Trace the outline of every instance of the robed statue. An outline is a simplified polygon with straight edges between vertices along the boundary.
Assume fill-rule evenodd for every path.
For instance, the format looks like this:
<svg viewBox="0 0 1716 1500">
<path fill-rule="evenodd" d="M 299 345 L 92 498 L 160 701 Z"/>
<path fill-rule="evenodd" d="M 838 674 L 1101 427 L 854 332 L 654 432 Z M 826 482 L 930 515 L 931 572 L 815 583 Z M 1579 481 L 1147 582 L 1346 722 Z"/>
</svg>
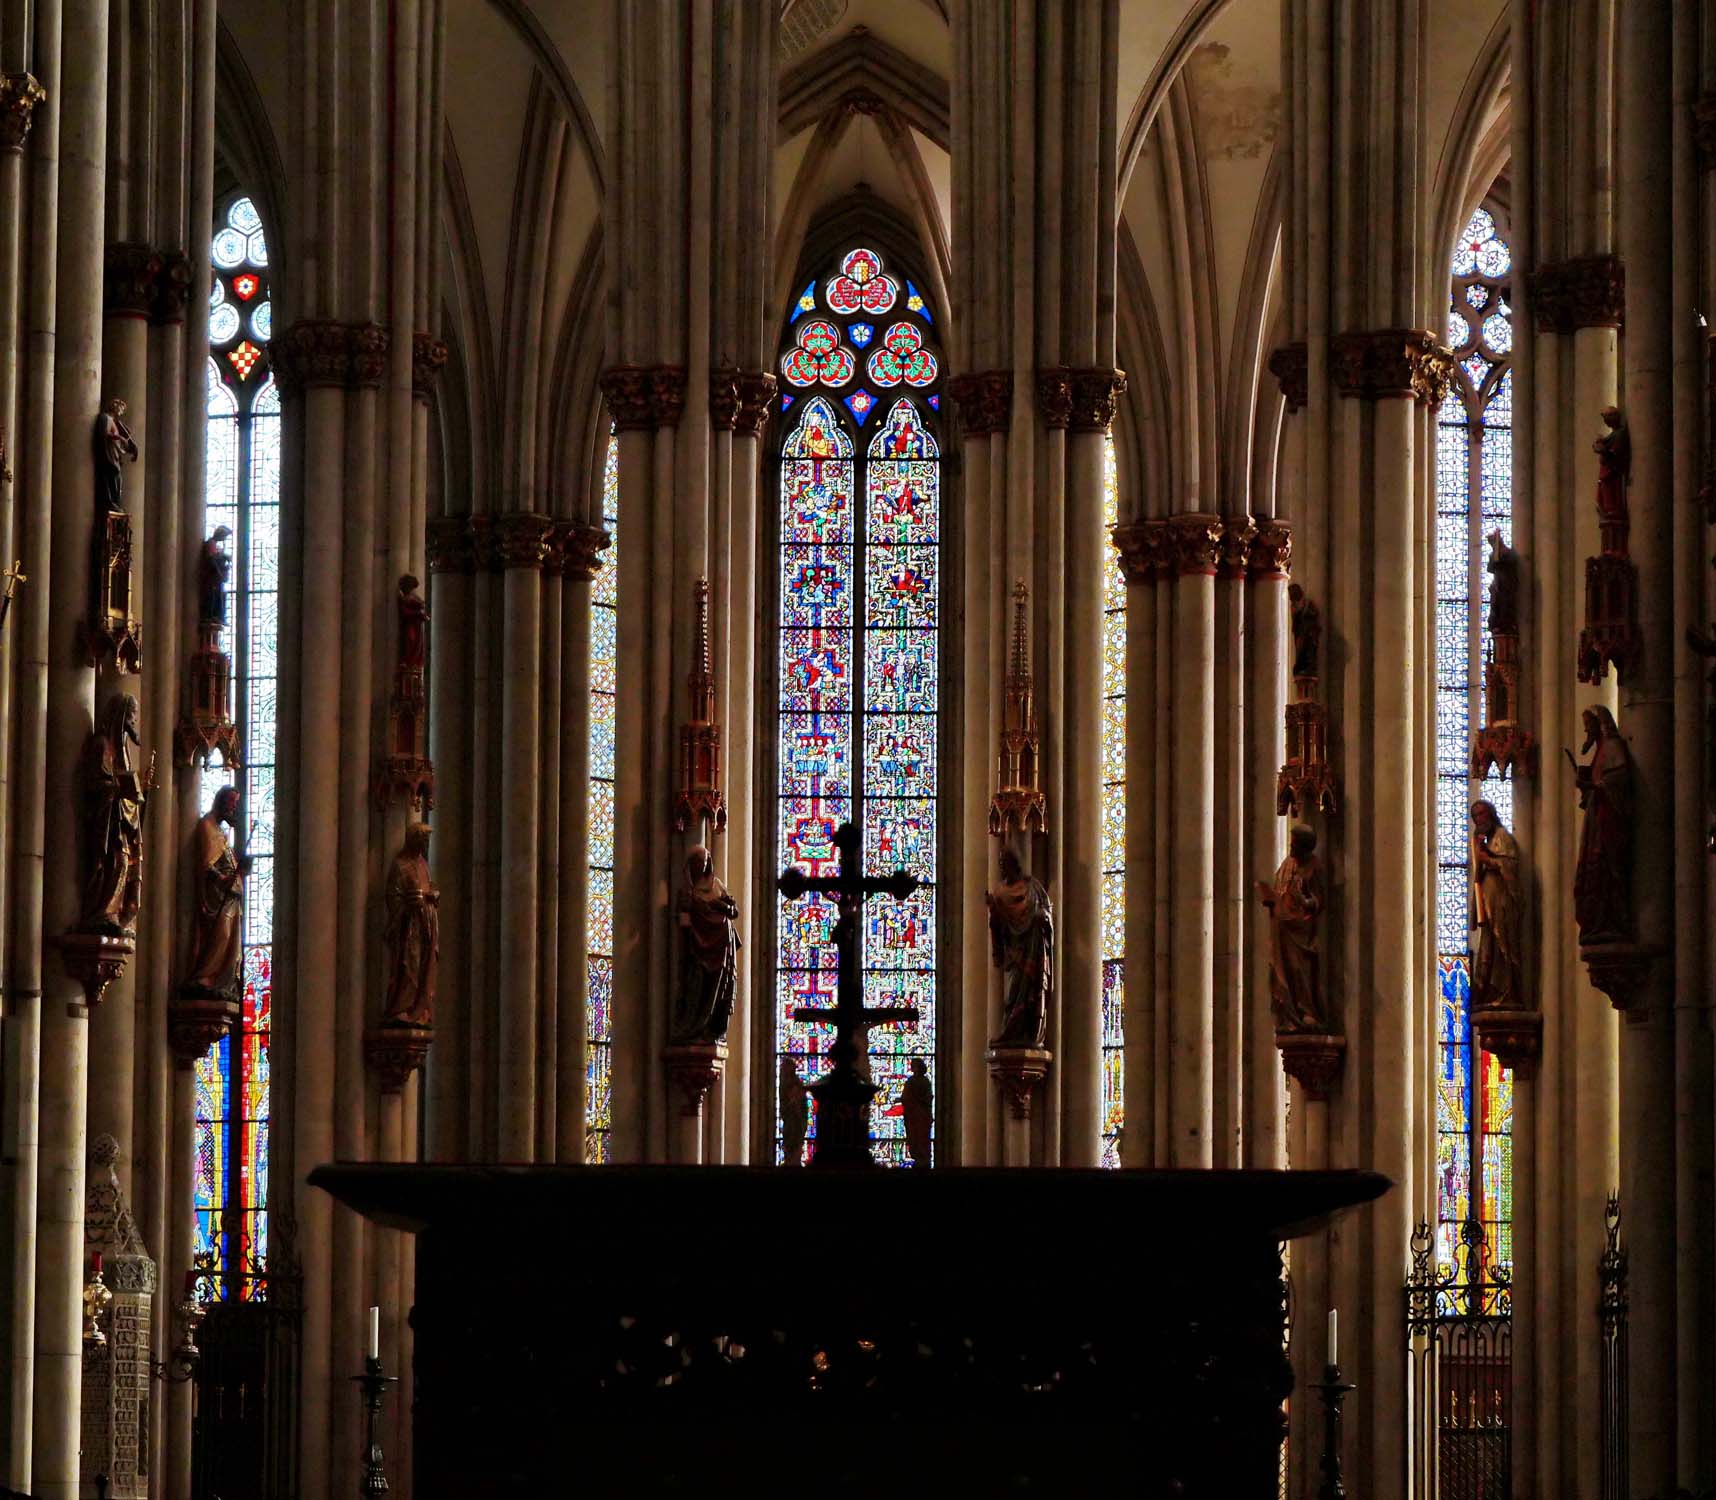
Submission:
<svg viewBox="0 0 1716 1500">
<path fill-rule="evenodd" d="M 1288 855 L 1279 865 L 1271 882 L 1257 882 L 1257 893 L 1269 912 L 1271 936 L 1270 965 L 1272 1006 L 1278 1034 L 1327 1034 L 1331 1024 L 1322 993 L 1318 937 L 1325 901 L 1323 865 L 1316 855 L 1316 834 L 1302 823 L 1290 830 Z"/>
<path fill-rule="evenodd" d="M 781 1113 L 783 1166 L 802 1167 L 809 1116 L 809 1101 L 807 1087 L 798 1071 L 796 1060 L 789 1054 L 780 1057 L 780 1109 Z"/>
<path fill-rule="evenodd" d="M 1581 752 L 1593 752 L 1589 763 L 1573 765 L 1584 816 L 1574 886 L 1574 912 L 1582 944 L 1632 941 L 1635 932 L 1632 901 L 1633 829 L 1637 801 L 1636 774 L 1630 751 L 1608 708 L 1594 704 L 1582 713 L 1586 738 Z"/>
<path fill-rule="evenodd" d="M 1292 675 L 1297 679 L 1315 679 L 1318 675 L 1321 637 L 1320 611 L 1298 583 L 1289 585 L 1290 621 L 1294 644 Z"/>
<path fill-rule="evenodd" d="M 221 825 L 236 829 L 240 797 L 236 788 L 228 785 L 217 790 L 209 810 L 199 819 L 190 840 L 189 861 L 193 889 L 191 925 L 182 990 L 191 995 L 238 1001 L 241 987 L 244 879 L 252 864 L 249 857 L 235 853 Z"/>
<path fill-rule="evenodd" d="M 1618 407 L 1605 407 L 1601 414 L 1605 430 L 1591 445 L 1598 456 L 1598 471 L 1596 502 L 1600 521 L 1607 524 L 1624 523 L 1628 518 L 1627 491 L 1630 474 L 1630 439 L 1627 426 Z"/>
<path fill-rule="evenodd" d="M 431 882 L 428 861 L 430 827 L 417 821 L 407 826 L 401 849 L 395 857 L 385 887 L 388 978 L 383 1004 L 383 1022 L 426 1027 L 432 1025 L 438 962 L 438 892 Z"/>
<path fill-rule="evenodd" d="M 221 524 L 204 542 L 198 559 L 197 578 L 200 624 L 225 627 L 227 623 L 227 587 L 233 560 L 223 545 L 232 535 L 230 527 Z"/>
<path fill-rule="evenodd" d="M 426 663 L 428 612 L 426 604 L 418 592 L 419 581 L 414 575 L 404 574 L 398 581 L 397 606 L 399 621 L 399 664 L 401 668 L 421 672 Z"/>
<path fill-rule="evenodd" d="M 96 421 L 94 443 L 98 507 L 110 512 L 123 512 L 123 464 L 138 460 L 138 446 L 123 419 L 127 402 L 115 396 L 107 402 Z"/>
<path fill-rule="evenodd" d="M 138 698 L 121 692 L 108 700 L 100 722 L 87 740 L 78 775 L 82 804 L 82 893 L 78 930 L 87 933 L 117 936 L 133 934 L 140 905 L 142 883 L 143 819 L 150 783 L 136 768 L 135 753 L 140 744 Z"/>
<path fill-rule="evenodd" d="M 925 1060 L 914 1056 L 910 1062 L 910 1073 L 902 1086 L 901 1105 L 907 1148 L 914 1168 L 928 1168 L 931 1163 L 932 1146 L 933 1094 Z"/>
<path fill-rule="evenodd" d="M 1475 933 L 1471 987 L 1474 1008 L 1525 1009 L 1522 974 L 1523 888 L 1519 845 L 1513 835 L 1501 824 L 1496 807 L 1488 801 L 1481 800 L 1471 804 L 1472 927 Z"/>
<path fill-rule="evenodd" d="M 714 875 L 712 852 L 699 844 L 688 851 L 685 862 L 686 883 L 678 898 L 678 923 L 681 939 L 680 990 L 673 1017 L 672 1039 L 675 1043 L 724 1041 L 733 1008 L 739 940 L 734 924 L 739 909 L 722 882 Z"/>
<path fill-rule="evenodd" d="M 1495 528 L 1486 536 L 1491 549 L 1485 568 L 1491 577 L 1490 594 L 1489 628 L 1492 634 L 1518 635 L 1520 628 L 1521 561 L 1519 554 L 1506 543 L 1500 530 Z"/>
<path fill-rule="evenodd" d="M 1005 992 L 1001 1031 L 991 1040 L 991 1046 L 1043 1047 L 1046 1038 L 1048 1004 L 1054 981 L 1055 928 L 1052 906 L 1044 885 L 1024 872 L 1016 852 L 1003 846 L 999 863 L 1001 879 L 996 891 L 986 893 L 993 964 L 1003 972 Z"/>
</svg>

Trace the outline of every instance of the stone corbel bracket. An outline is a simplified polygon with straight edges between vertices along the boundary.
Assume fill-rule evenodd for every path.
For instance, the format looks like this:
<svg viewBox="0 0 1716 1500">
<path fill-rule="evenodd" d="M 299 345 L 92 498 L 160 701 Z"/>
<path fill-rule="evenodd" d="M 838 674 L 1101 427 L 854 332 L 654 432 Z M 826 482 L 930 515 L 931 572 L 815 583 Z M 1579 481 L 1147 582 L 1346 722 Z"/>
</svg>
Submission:
<svg viewBox="0 0 1716 1500">
<path fill-rule="evenodd" d="M 1607 996 L 1616 1010 L 1630 1021 L 1642 1021 L 1647 1017 L 1649 1009 L 1638 1005 L 1655 956 L 1652 950 L 1636 943 L 1615 942 L 1580 946 L 1580 958 L 1585 963 L 1592 985 Z"/>
<path fill-rule="evenodd" d="M 664 1049 L 663 1056 L 670 1082 L 680 1097 L 682 1118 L 695 1120 L 700 1118 L 704 1099 L 723 1075 L 729 1049 L 725 1041 L 697 1041 L 669 1045 Z"/>
<path fill-rule="evenodd" d="M 122 975 L 136 948 L 135 936 L 73 932 L 58 938 L 57 943 L 67 973 L 81 984 L 85 997 L 85 1004 L 68 1006 L 68 1015 L 85 1016 L 101 1003 L 109 986 Z"/>
<path fill-rule="evenodd" d="M 1302 1087 L 1307 1098 L 1314 1101 L 1326 1101 L 1340 1080 L 1347 1044 L 1345 1036 L 1329 1033 L 1277 1032 L 1276 1040 L 1285 1073 Z"/>
<path fill-rule="evenodd" d="M 402 1022 L 391 1022 L 368 1028 L 363 1039 L 367 1066 L 378 1076 L 383 1094 L 400 1094 L 409 1079 L 425 1062 L 434 1039 L 434 1027 Z"/>
<path fill-rule="evenodd" d="M 1481 1049 L 1497 1057 L 1503 1066 L 1527 1076 L 1534 1074 L 1541 1054 L 1543 1019 L 1541 1011 L 1517 1009 L 1485 1009 L 1474 1006 L 1470 1023 Z"/>
<path fill-rule="evenodd" d="M 1007 1104 L 1011 1117 L 1017 1121 L 1029 1121 L 1034 1093 L 1045 1079 L 1052 1061 L 1052 1054 L 1047 1048 L 1015 1046 L 992 1046 L 987 1053 L 989 1069 Z"/>
</svg>

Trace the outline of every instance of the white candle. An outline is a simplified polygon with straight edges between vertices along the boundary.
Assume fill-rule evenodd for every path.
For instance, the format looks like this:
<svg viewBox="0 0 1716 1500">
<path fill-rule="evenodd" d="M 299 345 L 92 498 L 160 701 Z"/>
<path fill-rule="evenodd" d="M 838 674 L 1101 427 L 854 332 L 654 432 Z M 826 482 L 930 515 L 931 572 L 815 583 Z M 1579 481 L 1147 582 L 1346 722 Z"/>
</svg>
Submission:
<svg viewBox="0 0 1716 1500">
<path fill-rule="evenodd" d="M 1338 1364 L 1337 1352 L 1338 1348 L 1337 1339 L 1337 1311 L 1331 1307 L 1328 1314 L 1327 1331 L 1327 1363 L 1332 1366 Z"/>
<path fill-rule="evenodd" d="M 373 1305 L 368 1311 L 368 1359 L 373 1360 L 379 1360 L 379 1307 Z"/>
</svg>

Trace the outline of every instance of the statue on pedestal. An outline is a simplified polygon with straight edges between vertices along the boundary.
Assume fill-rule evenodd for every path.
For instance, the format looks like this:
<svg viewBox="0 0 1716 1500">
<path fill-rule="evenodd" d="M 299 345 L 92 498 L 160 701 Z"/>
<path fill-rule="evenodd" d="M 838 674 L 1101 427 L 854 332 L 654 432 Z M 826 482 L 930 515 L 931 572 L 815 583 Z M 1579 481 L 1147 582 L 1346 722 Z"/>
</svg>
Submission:
<svg viewBox="0 0 1716 1500">
<path fill-rule="evenodd" d="M 402 671 L 414 671 L 420 675 L 426 666 L 428 610 L 425 602 L 418 593 L 419 581 L 414 575 L 404 574 L 398 581 L 397 605 L 399 620 L 399 666 Z"/>
<path fill-rule="evenodd" d="M 232 534 L 230 527 L 221 524 L 203 543 L 197 565 L 197 583 L 199 603 L 199 621 L 202 625 L 225 627 L 227 623 L 227 584 L 230 577 L 232 558 L 222 545 Z"/>
<path fill-rule="evenodd" d="M 1600 413 L 1606 429 L 1592 444 L 1599 460 L 1596 499 L 1599 520 L 1605 531 L 1605 550 L 1609 550 L 1609 527 L 1626 527 L 1629 519 L 1627 489 L 1630 478 L 1630 435 L 1619 408 L 1607 407 Z"/>
<path fill-rule="evenodd" d="M 1003 847 L 999 861 L 1001 880 L 997 889 L 986 894 L 994 966 L 1003 971 L 1005 990 L 1001 1032 L 991 1040 L 991 1047 L 1043 1047 L 1046 1038 L 1048 1000 L 1053 987 L 1055 936 L 1053 910 L 1047 891 L 1037 879 L 1024 873 L 1017 854 L 1009 847 Z"/>
<path fill-rule="evenodd" d="M 100 724 L 87 741 L 78 777 L 83 799 L 83 887 L 78 931 L 115 936 L 133 934 L 141 902 L 143 817 L 152 777 L 140 776 L 133 761 L 133 746 L 140 746 L 138 699 L 131 694 L 116 694 L 108 701 Z"/>
<path fill-rule="evenodd" d="M 681 944 L 680 988 L 673 1016 L 672 1042 L 724 1041 L 733 1006 L 739 939 L 732 922 L 738 915 L 738 907 L 722 882 L 714 875 L 712 853 L 700 844 L 688 850 L 685 862 L 686 885 L 680 892 L 677 905 Z"/>
<path fill-rule="evenodd" d="M 123 465 L 139 458 L 138 445 L 122 419 L 128 406 L 122 398 L 114 397 L 107 402 L 97 419 L 95 429 L 95 454 L 98 506 L 106 512 L 123 512 Z"/>
<path fill-rule="evenodd" d="M 243 877 L 250 871 L 251 859 L 235 853 L 220 825 L 236 828 L 240 794 L 234 786 L 219 788 L 208 811 L 199 819 L 192 836 L 189 858 L 194 893 L 190 936 L 181 991 L 196 996 L 238 1001 L 241 987 L 243 914 Z"/>
<path fill-rule="evenodd" d="M 1295 679 L 1316 679 L 1318 675 L 1321 637 L 1320 611 L 1298 583 L 1289 585 L 1290 618 L 1294 644 L 1292 675 Z"/>
<path fill-rule="evenodd" d="M 1485 567 L 1491 576 L 1489 626 L 1492 634 L 1517 636 L 1520 630 L 1521 561 L 1518 553 L 1505 543 L 1500 529 L 1495 529 L 1486 537 L 1492 551 Z"/>
<path fill-rule="evenodd" d="M 907 1146 L 914 1168 L 928 1168 L 931 1163 L 932 1148 L 933 1094 L 924 1059 L 914 1056 L 910 1062 L 910 1075 L 902 1086 L 901 1103 Z"/>
<path fill-rule="evenodd" d="M 1316 833 L 1302 823 L 1291 829 L 1288 854 L 1269 883 L 1257 882 L 1257 893 L 1269 912 L 1271 935 L 1271 994 L 1277 1034 L 1325 1034 L 1331 1031 L 1330 1017 L 1322 996 L 1318 934 L 1325 901 L 1322 864 L 1315 854 Z"/>
<path fill-rule="evenodd" d="M 788 1054 L 780 1058 L 780 1102 L 783 1138 L 783 1165 L 801 1168 L 809 1117 L 809 1102 L 807 1088 L 798 1071 L 795 1059 Z"/>
<path fill-rule="evenodd" d="M 432 1026 L 438 962 L 438 892 L 431 882 L 427 856 L 431 830 L 427 824 L 416 822 L 408 825 L 401 849 L 395 857 L 386 882 L 386 942 L 388 961 L 388 981 L 383 1004 L 383 1022 L 423 1027 Z"/>
<path fill-rule="evenodd" d="M 1594 751 L 1589 763 L 1573 765 L 1584 816 L 1574 886 L 1575 915 L 1582 945 L 1633 941 L 1635 926 L 1632 898 L 1633 828 L 1637 797 L 1636 772 L 1628 747 L 1607 707 L 1594 704 L 1582 713 L 1586 738 L 1581 752 Z"/>
<path fill-rule="evenodd" d="M 1476 936 L 1473 952 L 1471 991 L 1473 1008 L 1524 1009 L 1522 968 L 1523 893 L 1518 842 L 1500 822 L 1496 807 L 1482 799 L 1471 805 L 1472 926 Z"/>
</svg>

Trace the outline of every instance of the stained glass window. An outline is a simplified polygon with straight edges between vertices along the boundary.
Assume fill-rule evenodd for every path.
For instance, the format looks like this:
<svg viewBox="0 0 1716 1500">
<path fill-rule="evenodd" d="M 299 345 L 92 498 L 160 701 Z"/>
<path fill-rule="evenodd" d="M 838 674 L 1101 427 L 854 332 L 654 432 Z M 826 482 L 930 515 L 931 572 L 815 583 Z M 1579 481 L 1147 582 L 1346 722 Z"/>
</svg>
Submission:
<svg viewBox="0 0 1716 1500">
<path fill-rule="evenodd" d="M 253 201 L 242 196 L 228 205 L 212 239 L 214 270 L 210 295 L 204 536 L 228 529 L 225 547 L 232 559 L 224 645 L 232 660 L 242 771 L 210 766 L 202 772 L 198 812 L 207 812 L 219 788 L 236 783 L 241 803 L 232 842 L 253 861 L 245 883 L 241 1010 L 237 1029 L 198 1060 L 195 1070 L 195 1186 L 196 1249 L 227 1275 L 213 1288 L 216 1296 L 250 1296 L 267 1263 L 270 1138 L 269 1052 L 271 1021 L 277 715 L 281 404 L 266 353 L 271 324 L 266 237 Z"/>
<path fill-rule="evenodd" d="M 1439 1268 L 1464 1280 L 1477 1268 L 1468 1266 L 1460 1229 L 1471 1218 L 1483 1223 L 1490 1264 L 1511 1269 L 1512 1180 L 1511 1165 L 1512 1073 L 1475 1046 L 1471 1025 L 1470 804 L 1479 797 L 1494 803 L 1504 825 L 1513 827 L 1512 784 L 1496 776 L 1474 782 L 1468 769 L 1471 734 L 1483 721 L 1483 662 L 1488 651 L 1486 534 L 1497 529 L 1511 546 L 1511 253 L 1491 213 L 1480 207 L 1455 244 L 1447 335 L 1459 366 L 1437 426 L 1436 621 L 1437 678 L 1436 807 L 1437 876 L 1435 906 L 1439 1011 L 1437 1260 Z"/>
<path fill-rule="evenodd" d="M 1103 692 L 1102 888 L 1100 917 L 1102 940 L 1102 1166 L 1119 1167 L 1120 1136 L 1124 1115 L 1124 1041 L 1123 1018 L 1125 974 L 1125 733 L 1126 585 L 1117 549 L 1108 547 L 1104 573 Z M 1118 482 L 1114 443 L 1111 435 L 1105 439 L 1103 511 L 1105 527 L 1118 522 Z"/>
<path fill-rule="evenodd" d="M 939 751 L 940 463 L 931 413 L 939 396 L 940 360 L 932 347 L 929 312 L 915 292 L 906 298 L 876 252 L 858 247 L 842 257 L 833 275 L 812 281 L 790 310 L 780 374 L 799 394 L 784 425 L 780 456 L 778 706 L 778 860 L 817 875 L 836 871 L 835 830 L 848 819 L 860 829 L 865 873 L 910 869 L 924 884 L 905 902 L 878 895 L 865 903 L 861 938 L 864 999 L 869 1006 L 913 1006 L 916 1020 L 871 1028 L 867 1049 L 871 1078 L 880 1087 L 873 1120 L 878 1156 L 891 1166 L 908 1160 L 900 1092 L 915 1058 L 935 1067 Z M 820 897 L 780 902 L 777 910 L 775 1034 L 778 1056 L 810 1084 L 824 1072 L 833 1028 L 791 1019 L 798 1006 L 833 1006 L 835 994 L 834 906 Z M 777 1160 L 781 1125 L 776 1071 Z"/>
<path fill-rule="evenodd" d="M 618 439 L 609 432 L 603 482 L 602 522 L 612 540 L 591 586 L 591 663 L 588 961 L 588 1041 L 585 1160 L 593 1164 L 609 1160 L 612 1121 L 611 1078 L 613 966 L 614 805 L 618 574 L 617 569 Z"/>
</svg>

